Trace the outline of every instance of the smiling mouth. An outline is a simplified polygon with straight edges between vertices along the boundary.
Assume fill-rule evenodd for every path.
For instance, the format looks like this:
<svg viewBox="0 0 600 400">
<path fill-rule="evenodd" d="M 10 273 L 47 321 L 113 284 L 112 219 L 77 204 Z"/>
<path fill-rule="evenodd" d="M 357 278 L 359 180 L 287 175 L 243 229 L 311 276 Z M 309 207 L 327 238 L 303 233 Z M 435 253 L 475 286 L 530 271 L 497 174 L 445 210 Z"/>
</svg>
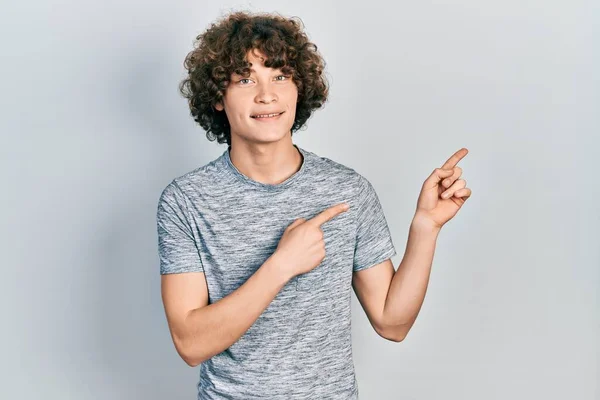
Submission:
<svg viewBox="0 0 600 400">
<path fill-rule="evenodd" d="M 267 114 L 251 115 L 251 118 L 258 119 L 265 119 L 274 118 L 284 113 L 284 111 L 283 111 L 279 113 Z"/>
</svg>

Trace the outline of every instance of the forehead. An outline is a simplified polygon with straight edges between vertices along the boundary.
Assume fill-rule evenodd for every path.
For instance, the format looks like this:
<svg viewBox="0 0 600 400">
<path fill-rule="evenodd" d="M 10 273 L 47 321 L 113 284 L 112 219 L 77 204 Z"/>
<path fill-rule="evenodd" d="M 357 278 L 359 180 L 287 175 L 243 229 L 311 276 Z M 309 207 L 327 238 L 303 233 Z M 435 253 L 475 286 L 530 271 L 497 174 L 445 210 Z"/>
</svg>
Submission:
<svg viewBox="0 0 600 400">
<path fill-rule="evenodd" d="M 260 65 L 264 64 L 265 58 L 266 60 L 266 55 L 265 55 L 257 49 L 251 49 L 251 50 L 247 52 L 246 57 L 247 60 L 254 65 L 258 64 Z"/>
<path fill-rule="evenodd" d="M 264 66 L 264 62 L 267 57 L 261 52 L 257 49 L 254 49 L 247 52 L 246 59 L 251 65 L 250 70 L 249 68 L 250 73 L 256 73 L 258 68 L 259 69 L 274 71 L 278 71 L 281 69 L 270 68 Z M 242 76 L 234 71 L 232 74 L 234 76 Z"/>
</svg>

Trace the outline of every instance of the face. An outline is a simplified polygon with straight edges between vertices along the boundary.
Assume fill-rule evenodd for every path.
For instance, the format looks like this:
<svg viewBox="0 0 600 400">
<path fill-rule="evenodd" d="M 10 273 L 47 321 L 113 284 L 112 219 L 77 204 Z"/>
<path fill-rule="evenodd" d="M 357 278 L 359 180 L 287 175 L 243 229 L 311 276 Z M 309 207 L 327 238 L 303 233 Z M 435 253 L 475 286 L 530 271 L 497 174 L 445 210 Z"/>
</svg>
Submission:
<svg viewBox="0 0 600 400">
<path fill-rule="evenodd" d="M 265 58 L 257 49 L 247 53 L 247 59 L 251 64 L 251 75 L 247 78 L 233 73 L 223 98 L 223 102 L 214 106 L 219 111 L 225 110 L 231 129 L 232 141 L 234 135 L 246 141 L 266 143 L 280 140 L 290 133 L 294 121 L 298 92 L 297 88 L 291 76 L 286 76 L 278 69 L 266 68 L 263 62 Z M 279 114 L 274 116 L 266 114 Z"/>
</svg>

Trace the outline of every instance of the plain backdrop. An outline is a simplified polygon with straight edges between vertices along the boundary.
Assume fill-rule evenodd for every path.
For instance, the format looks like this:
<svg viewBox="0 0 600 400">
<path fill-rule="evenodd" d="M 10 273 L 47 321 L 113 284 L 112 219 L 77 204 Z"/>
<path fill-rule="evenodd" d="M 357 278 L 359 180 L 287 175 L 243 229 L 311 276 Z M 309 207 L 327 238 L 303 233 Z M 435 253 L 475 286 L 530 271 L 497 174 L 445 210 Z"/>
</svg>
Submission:
<svg viewBox="0 0 600 400">
<path fill-rule="evenodd" d="M 598 1 L 419 1 L 409 2 L 257 1 L 242 3 L 195 1 L 63 1 L 5 3 L 0 17 L 1 75 L 2 267 L 1 399 L 193 399 L 200 370 L 188 367 L 176 353 L 169 334 L 161 300 L 155 215 L 159 195 L 170 180 L 218 157 L 226 147 L 207 140 L 204 131 L 194 123 L 176 85 L 184 76 L 183 60 L 195 38 L 217 18 L 231 10 L 268 11 L 301 18 L 310 37 L 324 57 L 332 91 L 329 100 L 293 138 L 299 146 L 358 170 L 372 182 L 382 203 L 399 254 L 391 261 L 400 264 L 420 187 L 429 174 L 462 146 L 471 152 L 459 164 L 473 196 L 439 236 L 427 295 L 416 324 L 402 343 L 393 343 L 376 336 L 356 298 L 352 296 L 354 358 L 361 400 L 599 399 L 600 303 L 600 182 L 598 175 L 600 112 L 599 12 Z"/>
</svg>

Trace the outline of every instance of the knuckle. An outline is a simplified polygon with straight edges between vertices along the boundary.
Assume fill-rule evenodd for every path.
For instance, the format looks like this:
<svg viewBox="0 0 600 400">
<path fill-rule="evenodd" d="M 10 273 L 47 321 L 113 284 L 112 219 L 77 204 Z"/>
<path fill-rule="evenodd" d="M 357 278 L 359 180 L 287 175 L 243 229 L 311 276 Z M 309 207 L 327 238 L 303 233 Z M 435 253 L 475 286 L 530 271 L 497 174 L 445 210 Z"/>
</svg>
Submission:
<svg viewBox="0 0 600 400">
<path fill-rule="evenodd" d="M 320 238 L 320 229 L 317 228 L 310 231 L 310 237 L 314 240 L 318 241 Z"/>
</svg>

